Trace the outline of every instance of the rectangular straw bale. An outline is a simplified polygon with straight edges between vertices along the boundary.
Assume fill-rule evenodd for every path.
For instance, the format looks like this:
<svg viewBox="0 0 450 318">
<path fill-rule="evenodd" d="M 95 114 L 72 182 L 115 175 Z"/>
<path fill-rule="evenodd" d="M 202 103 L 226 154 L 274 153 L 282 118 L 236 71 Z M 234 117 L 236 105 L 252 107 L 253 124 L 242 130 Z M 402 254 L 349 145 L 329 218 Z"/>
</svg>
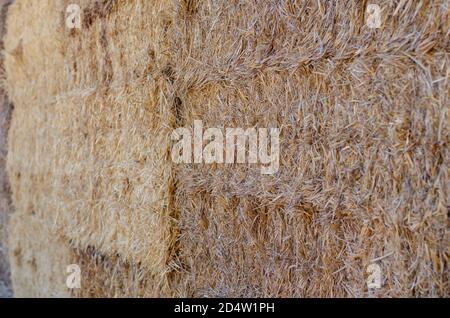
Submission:
<svg viewBox="0 0 450 318">
<path fill-rule="evenodd" d="M 103 1 L 95 3 L 81 2 L 84 16 L 81 32 L 66 37 L 67 57 L 66 62 L 70 68 L 71 79 L 76 87 L 74 96 L 65 95 L 57 104 L 67 106 L 56 121 L 61 129 L 59 142 L 68 146 L 61 161 L 61 171 L 69 172 L 70 178 L 58 178 L 58 189 L 71 189 L 63 193 L 65 200 L 61 207 L 62 224 L 68 236 L 82 246 L 96 246 L 102 253 L 111 254 L 118 253 L 127 261 L 139 263 L 157 273 L 166 272 L 168 250 L 172 240 L 169 200 L 171 179 L 170 164 L 167 160 L 170 131 L 168 124 L 171 120 L 170 89 L 167 74 L 170 69 L 165 55 L 166 35 L 170 2 L 162 1 L 151 3 L 144 1 L 120 2 Z"/>
<path fill-rule="evenodd" d="M 71 296 L 70 291 L 67 287 L 66 282 L 68 274 L 67 267 L 72 264 L 72 258 L 74 255 L 67 241 L 62 238 L 45 220 L 36 215 L 26 215 L 16 212 L 11 216 L 9 230 L 10 234 L 9 249 L 11 264 L 11 275 L 15 297 L 39 298 L 42 297 L 61 297 L 66 298 Z"/>
<path fill-rule="evenodd" d="M 383 281 L 378 296 L 449 296 L 448 245 L 449 169 L 448 66 L 448 12 L 444 1 L 410 3 L 386 1 L 375 1 L 382 9 L 383 23 L 381 28 L 372 30 L 364 26 L 364 2 L 286 1 L 268 2 L 216 1 L 212 2 L 184 1 L 174 21 L 175 34 L 172 55 L 176 61 L 175 84 L 180 104 L 180 125 L 190 127 L 195 119 L 202 120 L 205 127 L 281 128 L 280 170 L 272 176 L 263 176 L 256 165 L 179 165 L 177 169 L 176 205 L 179 210 L 180 248 L 188 274 L 184 285 L 186 295 L 239 296 L 367 296 L 367 266 L 374 262 L 381 266 Z"/>
<path fill-rule="evenodd" d="M 16 2 L 8 17 L 11 26 L 6 43 L 6 66 L 9 89 L 16 106 L 10 136 L 9 170 L 16 208 L 23 213 L 34 213 L 57 228 L 60 233 L 81 249 L 91 247 L 104 256 L 119 255 L 124 262 L 141 266 L 160 279 L 170 271 L 169 256 L 174 239 L 170 201 L 171 185 L 170 163 L 167 159 L 169 146 L 171 113 L 171 69 L 166 56 L 166 34 L 170 20 L 171 1 L 46 1 L 39 5 L 24 0 Z M 82 28 L 70 30 L 65 27 L 65 8 L 72 3 L 79 4 L 82 12 Z M 34 28 L 24 27 L 25 18 L 33 21 Z"/>
<path fill-rule="evenodd" d="M 367 296 L 367 266 L 374 262 L 382 267 L 383 286 L 376 294 L 382 296 L 448 296 L 449 121 L 448 116 L 448 12 L 445 1 L 424 2 L 374 1 L 383 8 L 382 28 L 371 30 L 366 27 L 364 2 L 300 1 L 107 1 L 76 1 L 82 9 L 82 29 L 69 31 L 64 25 L 65 7 L 73 1 L 20 1 L 11 6 L 5 49 L 8 92 L 15 106 L 9 139 L 8 168 L 16 214 L 13 219 L 12 248 L 29 246 L 31 252 L 66 262 L 66 254 L 84 264 L 89 283 L 80 295 L 284 296 Z M 206 127 L 281 128 L 280 170 L 274 175 L 262 176 L 258 165 L 173 165 L 170 161 L 170 133 L 174 123 L 189 127 L 198 118 Z M 27 255 L 27 267 L 13 254 L 13 283 L 26 295 L 24 277 L 32 277 L 31 282 L 49 283 L 57 263 L 41 274 L 33 273 L 34 264 L 46 264 Z M 17 234 L 27 231 L 31 225 L 35 231 L 22 241 Z M 64 242 L 45 244 L 55 232 Z M 78 251 L 67 251 L 67 246 L 75 246 Z M 41 293 L 52 294 L 48 287 Z"/>
<path fill-rule="evenodd" d="M 167 169 L 166 155 L 168 142 L 164 131 L 149 113 L 154 104 L 149 104 L 155 89 L 143 83 L 142 86 L 131 91 L 124 89 L 115 89 L 114 93 L 101 98 L 97 94 L 83 98 L 73 98 L 64 100 L 65 111 L 56 122 L 62 123 L 56 149 L 66 149 L 60 155 L 56 155 L 58 175 L 54 184 L 55 196 L 59 200 L 54 202 L 58 214 L 56 221 L 63 229 L 66 235 L 80 246 L 94 246 L 106 254 L 119 254 L 128 261 L 141 262 L 159 272 L 164 271 L 166 264 L 166 254 L 171 235 L 168 204 L 170 173 Z M 70 121 L 78 113 L 82 120 L 75 122 Z M 149 102 L 146 111 L 139 108 Z M 113 104 L 116 112 L 108 111 Z"/>
<path fill-rule="evenodd" d="M 86 248 L 74 248 L 74 263 L 79 264 L 82 273 L 81 288 L 73 290 L 72 296 L 86 298 L 102 298 L 106 297 L 110 298 L 151 297 L 166 297 L 173 295 L 166 284 L 167 280 L 162 272 L 156 276 L 143 267 L 138 264 L 130 263 L 122 259 L 117 255 L 108 255 L 102 254 L 91 246 Z"/>
</svg>

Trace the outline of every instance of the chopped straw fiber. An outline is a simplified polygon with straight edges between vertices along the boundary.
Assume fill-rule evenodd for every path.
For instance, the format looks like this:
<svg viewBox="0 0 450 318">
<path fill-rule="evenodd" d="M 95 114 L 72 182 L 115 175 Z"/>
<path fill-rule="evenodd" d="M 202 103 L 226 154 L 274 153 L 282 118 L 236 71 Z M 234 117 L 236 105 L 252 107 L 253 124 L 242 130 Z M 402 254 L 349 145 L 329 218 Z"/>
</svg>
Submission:
<svg viewBox="0 0 450 318">
<path fill-rule="evenodd" d="M 382 28 L 371 30 L 364 25 L 365 2 L 357 1 L 144 1 L 77 1 L 83 12 L 81 31 L 64 28 L 64 11 L 69 1 L 16 1 L 9 10 L 6 54 L 7 91 L 15 106 L 9 138 L 8 169 L 15 207 L 14 228 L 25 228 L 26 216 L 53 230 L 34 232 L 19 239 L 16 231 L 9 236 L 22 244 L 47 242 L 49 233 L 56 233 L 59 249 L 48 249 L 41 253 L 69 254 L 61 262 L 77 262 L 82 268 L 84 287 L 73 295 L 81 297 L 117 296 L 323 296 L 368 296 L 366 268 L 373 262 L 381 265 L 382 283 L 377 296 L 449 296 L 449 188 L 448 52 L 449 42 L 449 13 L 447 1 L 372 1 L 382 6 Z M 174 165 L 170 160 L 170 133 L 175 126 L 191 126 L 197 118 L 206 127 L 281 127 L 280 171 L 273 175 L 261 175 L 258 165 Z M 20 279 L 20 273 L 29 274 L 13 261 L 13 285 L 25 292 L 27 287 Z M 48 273 L 29 275 L 33 284 L 43 277 L 54 277 Z"/>
<path fill-rule="evenodd" d="M 68 30 L 64 24 L 64 14 L 68 1 L 46 1 L 40 2 L 16 1 L 9 14 L 10 29 L 6 41 L 8 82 L 11 95 L 16 105 L 10 136 L 9 173 L 14 194 L 13 199 L 19 214 L 33 212 L 54 227 L 75 246 L 94 248 L 97 253 L 140 266 L 158 281 L 153 296 L 165 288 L 170 247 L 172 240 L 170 205 L 170 163 L 168 159 L 171 128 L 166 125 L 172 115 L 163 90 L 167 84 L 164 35 L 166 28 L 165 10 L 169 8 L 170 2 L 160 1 L 153 3 L 146 1 L 78 1 L 84 15 L 82 30 Z M 37 24 L 35 28 L 22 28 L 25 19 Z"/>
<path fill-rule="evenodd" d="M 180 248 L 187 270 L 187 294 L 193 296 L 344 296 L 368 296 L 366 267 L 373 262 L 381 266 L 382 285 L 378 296 L 449 296 L 449 137 L 449 10 L 447 1 L 371 1 L 383 8 L 383 26 L 373 31 L 364 26 L 364 7 L 361 1 L 188 1 L 189 6 L 179 11 L 174 23 L 175 89 L 181 102 L 182 123 L 190 126 L 195 119 L 202 119 L 204 127 L 278 127 L 282 129 L 281 138 L 280 171 L 272 176 L 262 176 L 258 167 L 247 165 L 190 165 L 177 167 L 176 203 L 180 210 Z"/>
<path fill-rule="evenodd" d="M 67 267 L 71 262 L 72 252 L 65 241 L 49 226 L 48 222 L 37 215 L 20 213 L 20 211 L 16 211 L 10 219 L 9 229 L 10 233 L 9 247 L 11 266 L 11 273 L 15 297 L 37 298 L 40 297 L 61 297 L 65 298 L 70 297 L 70 291 L 66 286 L 67 272 Z"/>
<path fill-rule="evenodd" d="M 93 246 L 81 249 L 74 249 L 73 263 L 79 264 L 82 272 L 81 288 L 73 290 L 72 296 L 77 297 L 146 297 L 167 296 L 170 294 L 163 293 L 158 278 L 153 276 L 149 271 L 140 265 L 127 262 L 114 255 L 106 255 L 100 254 Z"/>
</svg>

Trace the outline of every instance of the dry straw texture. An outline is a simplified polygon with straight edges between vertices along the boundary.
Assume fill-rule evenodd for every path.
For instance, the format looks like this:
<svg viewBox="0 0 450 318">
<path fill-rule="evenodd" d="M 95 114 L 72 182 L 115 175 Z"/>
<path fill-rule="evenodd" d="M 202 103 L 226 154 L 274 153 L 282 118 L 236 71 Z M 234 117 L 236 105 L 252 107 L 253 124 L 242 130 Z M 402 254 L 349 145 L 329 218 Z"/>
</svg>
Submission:
<svg viewBox="0 0 450 318">
<path fill-rule="evenodd" d="M 181 249 L 187 269 L 189 295 L 226 296 L 367 296 L 366 268 L 374 259 L 381 266 L 383 278 L 382 296 L 449 296 L 448 277 L 449 143 L 449 12 L 448 1 L 373 1 L 383 7 L 381 29 L 372 30 L 364 26 L 364 5 L 361 1 L 187 1 L 174 20 L 175 90 L 182 103 L 181 116 L 186 126 L 200 118 L 206 127 L 281 127 L 281 168 L 274 176 L 261 176 L 259 168 L 245 165 L 225 166 L 196 165 L 177 169 L 177 204 L 180 208 Z"/>
<path fill-rule="evenodd" d="M 12 209 L 11 204 L 9 183 L 7 178 L 6 169 L 7 143 L 7 138 L 11 117 L 12 106 L 8 99 L 2 86 L 0 86 L 0 298 L 3 297 L 10 296 L 10 279 L 7 243 L 7 223 Z M 0 0 L 0 48 L 3 48 L 3 37 L 5 33 L 5 20 L 8 6 L 11 1 L 7 0 Z M 4 81 L 3 59 L 3 55 L 0 58 L 0 79 Z"/>
<path fill-rule="evenodd" d="M 11 265 L 11 278 L 13 283 L 14 293 L 14 297 L 29 297 L 33 298 L 40 297 L 70 297 L 70 290 L 66 287 L 67 271 L 67 267 L 71 262 L 73 255 L 72 249 L 68 248 L 67 242 L 57 235 L 45 219 L 43 219 L 37 215 L 22 215 L 19 210 L 10 218 L 9 227 L 10 234 L 9 246 Z"/>
<path fill-rule="evenodd" d="M 60 262 L 77 262 L 82 265 L 84 287 L 74 296 L 368 296 L 366 267 L 373 262 L 381 265 L 383 280 L 378 296 L 449 296 L 449 183 L 449 12 L 448 1 L 373 1 L 383 8 L 381 29 L 365 27 L 365 3 L 361 1 L 206 1 L 184 0 L 150 1 L 79 1 L 83 15 L 82 30 L 68 30 L 64 25 L 64 12 L 69 1 L 20 1 L 16 1 L 9 11 L 6 44 L 7 91 L 15 104 L 9 143 L 8 166 L 16 212 L 11 235 L 14 246 L 31 246 L 35 255 L 69 255 Z M 281 127 L 280 171 L 264 177 L 256 165 L 173 165 L 170 160 L 170 132 L 175 126 L 191 126 L 195 118 L 203 121 L 205 127 Z M 30 272 L 13 252 L 13 285 L 25 293 L 27 286 L 20 277 Z M 48 287 L 56 264 L 45 273 L 30 275 L 33 285 L 46 277 Z M 18 237 L 21 232 L 41 225 L 45 230 Z M 55 247 L 41 247 L 54 234 Z"/>
<path fill-rule="evenodd" d="M 166 288 L 170 246 L 173 240 L 169 200 L 171 172 L 168 158 L 170 130 L 167 124 L 172 116 L 163 89 L 166 83 L 164 35 L 167 31 L 165 13 L 171 2 L 127 1 L 80 1 L 83 12 L 82 30 L 68 30 L 65 26 L 64 11 L 69 2 L 59 1 L 16 1 L 9 14 L 9 29 L 6 41 L 6 66 L 9 93 L 16 105 L 10 134 L 9 169 L 16 215 L 35 215 L 82 251 L 91 246 L 100 253 L 141 265 L 154 279 L 157 287 L 147 292 L 157 295 Z"/>
</svg>

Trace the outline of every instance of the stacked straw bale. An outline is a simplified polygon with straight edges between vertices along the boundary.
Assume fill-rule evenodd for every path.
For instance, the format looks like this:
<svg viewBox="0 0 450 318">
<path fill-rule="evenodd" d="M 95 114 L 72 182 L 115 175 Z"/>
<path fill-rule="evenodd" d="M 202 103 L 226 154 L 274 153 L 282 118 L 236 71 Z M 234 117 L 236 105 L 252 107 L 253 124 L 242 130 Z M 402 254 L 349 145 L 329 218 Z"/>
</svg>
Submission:
<svg viewBox="0 0 450 318">
<path fill-rule="evenodd" d="M 9 137 L 8 168 L 15 210 L 10 230 L 13 287 L 18 295 L 69 295 L 61 276 L 68 264 L 80 264 L 83 275 L 82 289 L 69 294 L 80 297 L 175 296 L 368 296 L 366 268 L 373 262 L 382 268 L 382 288 L 377 291 L 378 296 L 448 296 L 449 127 L 448 111 L 449 99 L 449 13 L 447 1 L 372 1 L 383 7 L 381 29 L 369 29 L 365 24 L 365 3 L 360 1 L 232 1 L 158 0 L 101 1 L 17 0 L 9 9 L 5 64 L 8 93 L 15 106 Z M 192 125 L 198 118 L 206 127 L 281 128 L 280 170 L 274 175 L 262 175 L 258 165 L 174 165 L 170 159 L 170 135 L 174 127 Z M 64 12 L 69 3 L 78 3 L 82 10 L 82 28 L 69 30 L 66 26 Z"/>
<path fill-rule="evenodd" d="M 40 297 L 70 297 L 71 293 L 66 286 L 66 281 L 68 276 L 67 269 L 68 265 L 72 264 L 71 261 L 73 254 L 66 241 L 62 239 L 48 223 L 48 220 L 43 219 L 35 214 L 19 214 L 17 209 L 11 218 L 9 226 L 10 235 L 9 246 L 11 265 L 11 277 L 15 297 L 39 298 Z"/>
<path fill-rule="evenodd" d="M 49 253 L 68 254 L 67 265 L 74 260 L 87 265 L 95 266 L 99 254 L 119 264 L 130 264 L 129 275 L 137 271 L 147 273 L 156 287 L 146 289 L 142 295 L 151 296 L 160 295 L 167 287 L 167 276 L 171 269 L 169 248 L 173 241 L 170 194 L 171 176 L 169 152 L 171 108 L 164 90 L 169 81 L 170 67 L 167 62 L 164 35 L 168 31 L 166 13 L 172 3 L 168 1 L 78 1 L 82 11 L 82 28 L 69 30 L 65 25 L 65 10 L 70 1 L 16 1 L 9 12 L 9 29 L 6 41 L 6 67 L 9 93 L 16 106 L 10 134 L 8 168 L 16 211 L 14 218 L 36 217 L 47 229 L 29 236 L 30 244 L 40 244 L 48 239 L 48 231 L 61 238 L 60 248 L 50 247 Z M 25 271 L 17 263 L 13 268 L 13 282 L 16 289 L 23 289 L 17 282 Z M 22 242 L 27 237 L 19 237 L 21 231 L 13 226 L 11 237 Z M 101 292 L 111 295 L 115 290 Z M 86 273 L 90 268 L 80 268 Z M 95 253 L 85 252 L 94 248 Z"/>
<path fill-rule="evenodd" d="M 9 7 L 7 24 L 8 34 L 5 39 L 5 69 L 8 79 L 6 85 L 15 107 L 9 133 L 8 148 L 8 173 L 12 191 L 12 199 L 15 210 L 11 218 L 9 228 L 9 251 L 11 263 L 11 275 L 15 297 L 68 296 L 70 291 L 66 289 L 65 280 L 66 268 L 70 263 L 71 250 L 55 227 L 55 219 L 56 211 L 50 203 L 54 194 L 52 174 L 54 170 L 53 155 L 55 150 L 49 133 L 52 129 L 50 119 L 52 115 L 45 110 L 51 108 L 42 101 L 56 89 L 51 86 L 59 83 L 57 76 L 60 72 L 53 62 L 58 56 L 59 41 L 55 26 L 58 19 L 45 14 L 51 7 L 49 2 L 22 1 L 16 2 Z"/>
<path fill-rule="evenodd" d="M 177 167 L 176 203 L 179 208 L 180 248 L 187 271 L 187 294 L 197 296 L 368 296 L 366 268 L 373 262 L 381 267 L 382 287 L 377 294 L 381 296 L 449 296 L 449 290 L 449 147 L 449 1 L 370 1 L 383 7 L 381 29 L 369 29 L 364 23 L 365 1 L 186 1 L 174 21 L 175 88 L 182 105 L 181 110 L 184 125 L 191 125 L 194 119 L 203 120 L 204 127 L 278 127 L 282 129 L 279 173 L 272 176 L 261 176 L 259 168 L 249 165 L 194 165 Z"/>
</svg>

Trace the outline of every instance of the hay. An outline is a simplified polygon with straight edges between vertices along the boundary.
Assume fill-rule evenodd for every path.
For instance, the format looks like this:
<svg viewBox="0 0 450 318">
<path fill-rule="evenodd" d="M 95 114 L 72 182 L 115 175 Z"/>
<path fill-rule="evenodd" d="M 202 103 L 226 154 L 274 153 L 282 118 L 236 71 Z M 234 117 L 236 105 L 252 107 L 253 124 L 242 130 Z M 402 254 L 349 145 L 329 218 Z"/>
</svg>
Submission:
<svg viewBox="0 0 450 318">
<path fill-rule="evenodd" d="M 54 121 L 58 137 L 58 148 L 66 146 L 66 151 L 58 158 L 62 174 L 56 177 L 57 198 L 64 198 L 58 209 L 64 233 L 80 246 L 93 246 L 101 253 L 108 255 L 120 254 L 121 258 L 128 262 L 140 264 L 162 279 L 168 270 L 168 252 L 172 239 L 169 195 L 171 190 L 170 163 L 168 159 L 170 128 L 167 124 L 171 117 L 170 108 L 164 91 L 168 81 L 163 71 L 167 66 L 164 43 L 166 20 L 165 15 L 170 3 L 163 1 L 151 4 L 146 1 L 112 3 L 104 0 L 101 5 L 93 5 L 88 1 L 80 4 L 86 17 L 80 34 L 66 34 L 63 45 L 66 49 L 64 61 L 71 86 L 65 91 L 58 94 L 56 108 L 65 107 Z M 129 21 L 129 16 L 136 16 L 133 20 Z"/>
<path fill-rule="evenodd" d="M 72 251 L 64 240 L 43 220 L 37 215 L 23 215 L 17 210 L 12 216 L 10 220 L 9 230 L 10 234 L 9 247 L 11 266 L 11 277 L 13 285 L 15 297 L 39 298 L 40 297 L 70 297 L 71 294 L 65 283 L 68 277 L 67 268 L 72 262 Z"/>
<path fill-rule="evenodd" d="M 112 297 L 118 298 L 143 297 L 166 297 L 172 295 L 165 285 L 165 280 L 160 277 L 155 277 L 149 270 L 142 266 L 125 261 L 117 256 L 100 254 L 97 249 L 89 246 L 83 249 L 79 248 L 73 249 L 74 256 L 73 263 L 80 265 L 82 275 L 81 288 L 72 290 L 73 297 L 91 298 Z"/>
<path fill-rule="evenodd" d="M 163 88 L 168 85 L 164 38 L 167 22 L 165 16 L 171 2 L 161 1 L 151 4 L 146 1 L 125 2 L 97 1 L 78 1 L 84 16 L 82 30 L 68 30 L 64 24 L 64 12 L 67 5 L 74 1 L 49 1 L 37 4 L 18 0 L 8 16 L 11 25 L 6 42 L 6 61 L 9 89 L 16 106 L 10 136 L 9 171 L 16 209 L 22 211 L 33 211 L 49 224 L 53 224 L 75 246 L 95 248 L 97 252 L 107 256 L 119 255 L 124 261 L 141 266 L 163 282 L 170 267 L 168 260 L 172 234 L 169 196 L 171 184 L 170 165 L 168 161 L 170 129 L 166 124 L 172 115 Z M 21 28 L 24 19 L 31 19 L 37 28 Z M 30 77 L 34 82 L 30 88 Z"/>
<path fill-rule="evenodd" d="M 205 127 L 281 127 L 281 168 L 275 176 L 263 176 L 252 166 L 195 165 L 177 167 L 177 206 L 180 210 L 180 246 L 187 271 L 186 294 L 193 296 L 298 296 L 343 297 L 368 296 L 366 268 L 374 261 L 381 266 L 383 281 L 378 296 L 449 296 L 448 245 L 449 174 L 448 66 L 448 4 L 444 1 L 375 1 L 383 10 L 383 27 L 373 31 L 364 26 L 364 2 L 286 1 L 216 1 L 212 2 L 186 1 L 189 6 L 181 7 L 175 20 L 173 60 L 178 61 L 174 69 L 176 91 L 181 102 L 181 122 L 189 127 L 195 119 L 201 119 Z"/>
<path fill-rule="evenodd" d="M 383 9 L 383 27 L 372 31 L 364 25 L 364 3 L 359 1 L 152 1 L 79 1 L 84 16 L 80 31 L 64 28 L 64 10 L 71 1 L 18 1 L 9 9 L 5 64 L 8 93 L 15 106 L 9 137 L 8 170 L 16 213 L 13 219 L 12 246 L 28 246 L 36 259 L 41 255 L 82 264 L 84 287 L 74 295 L 81 297 L 118 296 L 307 296 L 368 296 L 366 268 L 372 263 L 381 265 L 383 281 L 377 296 L 449 296 L 448 257 L 449 164 L 448 75 L 449 20 L 446 1 L 376 1 Z M 191 126 L 197 118 L 207 127 L 281 127 L 280 172 L 263 176 L 256 165 L 174 165 L 170 160 L 170 133 L 176 126 Z M 32 287 L 42 281 L 48 287 L 58 264 L 37 275 L 13 257 L 13 283 L 24 295 L 28 287 L 22 277 L 29 277 Z M 42 230 L 30 233 L 28 226 L 40 226 Z M 44 247 L 54 232 L 56 242 Z M 19 237 L 27 229 L 28 236 Z"/>
</svg>

